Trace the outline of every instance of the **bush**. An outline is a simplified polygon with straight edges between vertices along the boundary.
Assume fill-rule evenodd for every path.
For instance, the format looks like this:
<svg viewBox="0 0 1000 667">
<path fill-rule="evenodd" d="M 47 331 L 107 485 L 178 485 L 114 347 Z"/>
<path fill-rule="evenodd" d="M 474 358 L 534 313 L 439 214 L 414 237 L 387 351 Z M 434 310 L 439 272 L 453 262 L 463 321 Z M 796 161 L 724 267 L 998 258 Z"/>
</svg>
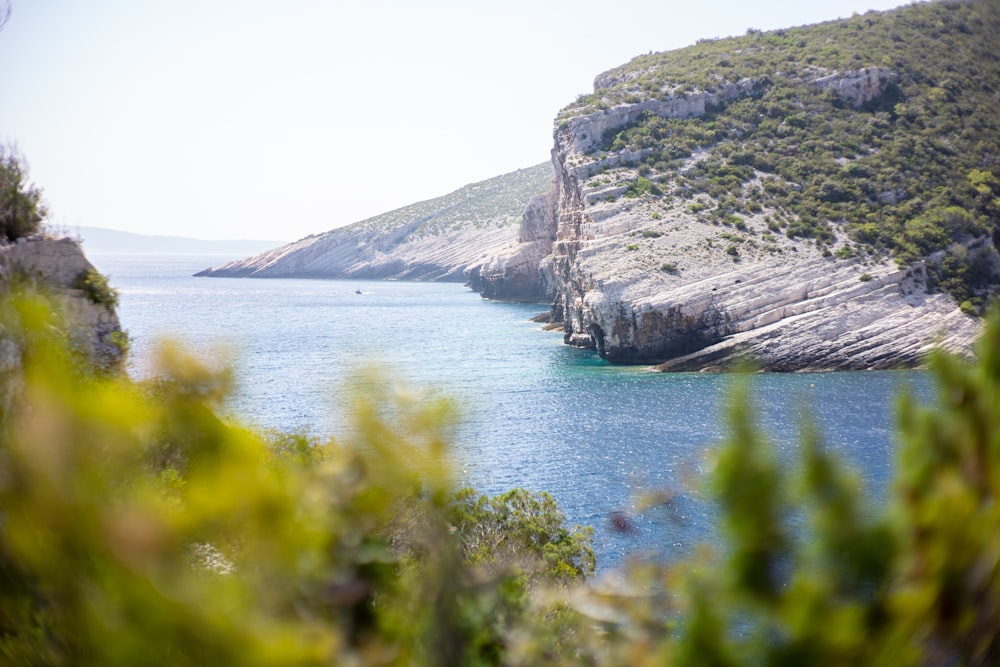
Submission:
<svg viewBox="0 0 1000 667">
<path fill-rule="evenodd" d="M 553 624 L 522 605 L 530 586 L 582 580 L 594 569 L 587 530 L 566 530 L 551 498 L 519 491 L 485 503 L 493 510 L 510 509 L 502 528 L 523 539 L 495 556 L 489 572 L 461 557 L 476 550 L 465 538 L 468 526 L 456 519 L 475 498 L 453 498 L 444 450 L 454 422 L 451 402 L 389 391 L 387 379 L 370 374 L 357 377 L 350 438 L 324 442 L 293 434 L 264 437 L 215 416 L 231 383 L 227 372 L 215 370 L 170 347 L 162 351 L 155 383 L 139 387 L 123 376 L 91 375 L 69 357 L 55 317 L 42 297 L 25 294 L 0 304 L 3 332 L 22 347 L 21 391 L 0 417 L 0 508 L 0 655 L 4 664 L 89 665 L 196 665 L 385 664 L 388 655 L 394 664 L 496 664 L 499 632 L 513 633 L 518 626 L 548 628 Z M 527 583 L 517 568 L 537 557 L 542 564 Z"/>
<path fill-rule="evenodd" d="M 0 237 L 10 241 L 36 233 L 40 230 L 42 222 L 48 213 L 42 201 L 42 194 L 40 189 L 28 182 L 26 162 L 17 150 L 7 145 L 0 145 Z"/>
<path fill-rule="evenodd" d="M 478 494 L 472 489 L 465 489 L 457 493 L 448 510 L 448 517 L 458 536 L 464 558 L 471 564 L 491 570 L 507 571 L 513 563 L 530 582 L 540 580 L 567 583 L 583 581 L 594 572 L 595 557 L 590 545 L 593 529 L 576 527 L 571 530 L 564 527 L 565 519 L 551 495 L 544 493 L 532 493 L 522 489 L 515 489 L 492 498 Z"/>
<path fill-rule="evenodd" d="M 73 287 L 84 291 L 88 299 L 95 304 L 103 305 L 113 308 L 118 305 L 119 297 L 118 291 L 110 285 L 108 278 L 95 269 L 91 268 L 79 273 L 73 282 Z"/>
</svg>

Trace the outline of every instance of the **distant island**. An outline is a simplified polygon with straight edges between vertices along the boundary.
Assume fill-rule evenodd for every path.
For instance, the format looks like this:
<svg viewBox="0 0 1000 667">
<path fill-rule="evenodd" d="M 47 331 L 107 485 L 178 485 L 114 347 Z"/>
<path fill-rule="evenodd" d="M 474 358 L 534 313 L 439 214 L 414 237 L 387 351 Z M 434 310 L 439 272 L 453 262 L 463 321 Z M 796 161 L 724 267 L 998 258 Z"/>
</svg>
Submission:
<svg viewBox="0 0 1000 667">
<path fill-rule="evenodd" d="M 88 226 L 76 226 L 62 230 L 72 236 L 78 236 L 85 251 L 90 254 L 163 254 L 210 255 L 243 255 L 256 254 L 283 245 L 284 241 L 272 240 L 208 240 L 166 235 L 148 235 Z"/>
<path fill-rule="evenodd" d="M 453 192 L 306 238 L 246 259 L 206 269 L 196 275 L 217 277 L 375 279 L 465 282 L 470 270 L 493 257 L 511 255 L 520 243 L 524 213 L 533 197 L 550 189 L 554 173 L 552 163 L 546 162 L 482 181 L 468 184 Z"/>
</svg>

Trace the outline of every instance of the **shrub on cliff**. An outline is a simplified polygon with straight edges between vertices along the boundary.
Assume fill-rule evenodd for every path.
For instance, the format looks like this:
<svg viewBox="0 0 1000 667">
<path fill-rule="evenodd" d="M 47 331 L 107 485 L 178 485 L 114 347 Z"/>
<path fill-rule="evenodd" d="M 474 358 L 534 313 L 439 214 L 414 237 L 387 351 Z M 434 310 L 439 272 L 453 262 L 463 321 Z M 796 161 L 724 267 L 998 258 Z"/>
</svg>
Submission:
<svg viewBox="0 0 1000 667">
<path fill-rule="evenodd" d="M 82 290 L 91 302 L 99 305 L 103 305 L 113 308 L 118 305 L 119 297 L 118 291 L 110 285 L 109 278 L 92 268 L 77 274 L 72 287 Z"/>
<path fill-rule="evenodd" d="M 22 155 L 14 148 L 8 145 L 0 144 L 0 237 L 10 241 L 36 233 L 47 214 L 42 198 L 41 190 L 28 181 L 26 163 Z"/>
</svg>

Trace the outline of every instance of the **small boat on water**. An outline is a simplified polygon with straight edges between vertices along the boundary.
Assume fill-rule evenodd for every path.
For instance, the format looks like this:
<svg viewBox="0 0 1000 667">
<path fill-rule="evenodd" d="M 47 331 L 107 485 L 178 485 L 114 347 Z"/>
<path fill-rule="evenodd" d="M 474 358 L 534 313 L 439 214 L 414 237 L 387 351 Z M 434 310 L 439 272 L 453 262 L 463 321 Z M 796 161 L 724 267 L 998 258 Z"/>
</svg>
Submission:
<svg viewBox="0 0 1000 667">
<path fill-rule="evenodd" d="M 355 292 L 357 294 L 363 294 L 363 293 L 360 289 L 356 289 Z"/>
</svg>

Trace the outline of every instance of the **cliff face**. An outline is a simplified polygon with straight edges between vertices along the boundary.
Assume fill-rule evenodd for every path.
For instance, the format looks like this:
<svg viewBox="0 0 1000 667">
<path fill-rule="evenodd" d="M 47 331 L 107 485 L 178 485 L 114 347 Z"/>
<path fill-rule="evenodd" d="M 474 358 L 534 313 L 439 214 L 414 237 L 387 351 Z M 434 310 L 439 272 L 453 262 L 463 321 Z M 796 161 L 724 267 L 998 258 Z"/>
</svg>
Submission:
<svg viewBox="0 0 1000 667">
<path fill-rule="evenodd" d="M 516 244 L 504 249 L 503 254 L 493 256 L 487 262 L 472 264 L 465 271 L 467 281 L 471 288 L 481 293 L 485 298 L 508 301 L 535 302 L 551 302 L 555 294 L 555 285 L 551 277 L 539 272 L 539 267 L 550 252 L 556 233 L 556 200 L 551 192 L 535 196 L 530 202 L 519 227 Z"/>
<path fill-rule="evenodd" d="M 13 244 L 0 247 L 0 289 L 6 289 L 14 280 L 26 280 L 38 285 L 50 293 L 69 327 L 69 335 L 72 344 L 99 366 L 109 368 L 116 366 L 123 360 L 123 346 L 119 342 L 123 335 L 119 319 L 113 306 L 94 302 L 85 290 L 77 288 L 79 275 L 97 271 L 84 254 L 78 242 L 70 238 L 52 238 L 39 236 L 19 240 Z"/>
<path fill-rule="evenodd" d="M 438 281 L 464 281 L 477 279 L 479 266 L 492 257 L 503 256 L 522 250 L 518 246 L 519 222 L 533 228 L 535 222 L 522 223 L 524 212 L 535 195 L 545 190 L 552 174 L 551 166 L 546 163 L 467 186 L 447 195 L 392 211 L 370 219 L 301 240 L 252 257 L 202 271 L 196 275 L 220 277 L 388 279 Z"/>
<path fill-rule="evenodd" d="M 94 302 L 84 290 L 75 288 L 79 275 L 96 270 L 86 258 L 77 242 L 68 238 L 56 239 L 44 237 L 21 238 L 14 244 L 0 246 L 0 291 L 7 291 L 12 285 L 25 283 L 37 285 L 50 294 L 68 329 L 66 333 L 73 348 L 98 367 L 105 369 L 117 368 L 124 360 L 124 336 L 114 306 Z M 17 338 L 6 335 L 0 323 L 0 414 L 4 413 L 19 389 L 22 350 Z"/>
<path fill-rule="evenodd" d="M 522 228 L 522 251 L 484 266 L 478 278 L 484 295 L 529 292 L 524 276 L 536 275 L 537 290 L 552 295 L 552 319 L 563 323 L 566 344 L 591 348 L 612 362 L 658 364 L 661 371 L 726 368 L 747 359 L 764 369 L 781 371 L 892 368 L 918 365 L 934 346 L 969 355 L 981 321 L 959 308 L 953 294 L 983 295 L 1000 283 L 1000 258 L 992 240 L 996 217 L 971 198 L 949 209 L 953 226 L 934 227 L 935 247 L 915 229 L 926 220 L 944 219 L 941 205 L 912 184 L 933 182 L 920 170 L 937 158 L 915 154 L 905 166 L 887 155 L 911 139 L 911 118 L 892 115 L 923 104 L 922 74 L 879 67 L 836 68 L 810 63 L 699 90 L 664 83 L 656 65 L 640 59 L 636 64 L 597 77 L 594 95 L 563 111 L 555 124 L 553 158 L 556 175 L 545 204 L 552 210 L 552 225 Z M 766 35 L 725 46 L 713 45 L 722 72 L 754 48 L 766 53 Z M 881 128 L 882 136 L 830 138 L 839 117 Z M 852 207 L 873 211 L 857 223 L 846 224 Z M 806 145 L 780 143 L 798 130 Z M 969 164 L 988 165 L 989 147 L 976 147 L 985 154 Z M 957 39 L 964 39 L 971 23 L 956 25 Z M 896 175 L 873 174 L 897 163 Z M 879 16 L 854 19 L 878 26 Z M 899 258 L 913 247 L 924 256 Z M 906 11 L 957 12 L 937 7 Z M 894 246 L 871 240 L 890 236 Z M 779 30 L 782 43 L 793 38 Z M 931 164 L 926 174 L 942 172 Z"/>
<path fill-rule="evenodd" d="M 692 216 L 687 201 L 664 207 L 662 202 L 619 197 L 615 189 L 589 177 L 596 170 L 576 148 L 581 145 L 574 132 L 592 132 L 582 121 L 556 132 L 557 181 L 552 194 L 556 201 L 557 237 L 550 256 L 539 266 L 556 288 L 552 317 L 563 322 L 567 344 L 592 348 L 613 362 L 659 364 L 662 370 L 699 370 L 727 366 L 746 358 L 771 371 L 890 368 L 916 365 L 934 345 L 966 354 L 979 329 L 978 319 L 963 314 L 946 294 L 929 294 L 923 264 L 903 270 L 890 258 L 867 255 L 840 260 L 811 241 L 772 235 L 761 215 L 742 218 L 747 233 L 739 236 Z M 971 249 L 994 252 L 987 238 L 971 241 Z M 607 119 L 597 117 L 602 129 Z"/>
</svg>

